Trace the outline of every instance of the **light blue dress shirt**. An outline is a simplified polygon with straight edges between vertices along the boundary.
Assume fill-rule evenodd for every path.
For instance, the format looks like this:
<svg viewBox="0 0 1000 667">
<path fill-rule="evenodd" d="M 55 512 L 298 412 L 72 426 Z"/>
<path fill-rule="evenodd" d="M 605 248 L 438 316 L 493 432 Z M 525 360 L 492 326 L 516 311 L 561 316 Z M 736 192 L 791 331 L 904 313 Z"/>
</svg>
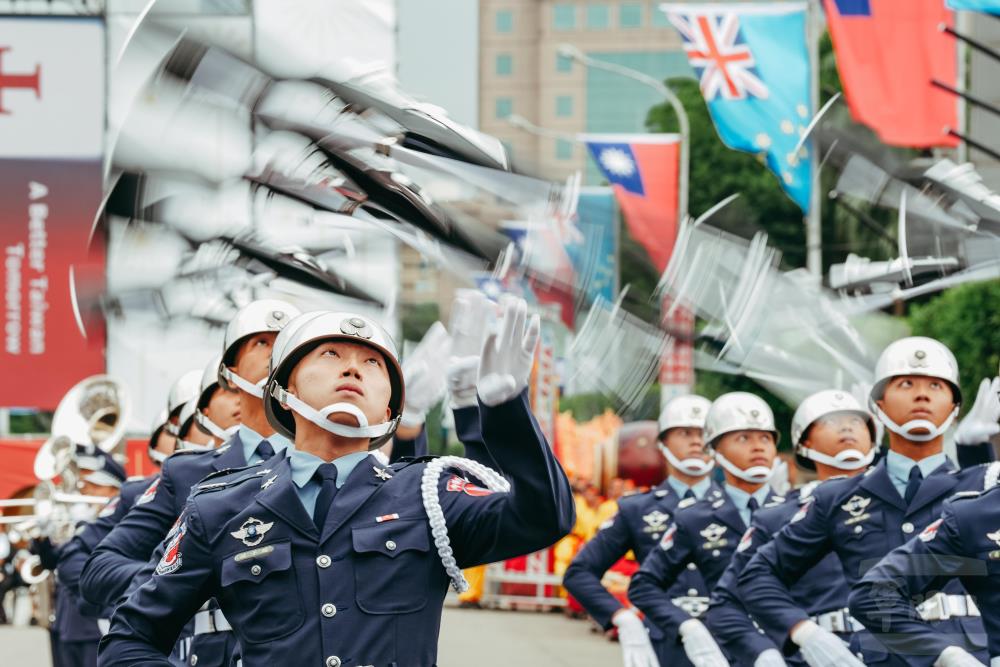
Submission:
<svg viewBox="0 0 1000 667">
<path fill-rule="evenodd" d="M 672 477 L 667 477 L 667 482 L 679 497 L 683 498 L 688 489 L 692 491 L 697 499 L 702 499 L 711 486 L 711 480 L 706 476 L 692 486 L 690 486 Z"/>
<path fill-rule="evenodd" d="M 751 513 L 748 504 L 751 497 L 757 499 L 758 507 L 763 507 L 767 499 L 770 492 L 770 487 L 766 484 L 752 494 L 746 492 L 733 486 L 726 484 L 725 491 L 736 506 L 745 525 L 750 526 Z"/>
<path fill-rule="evenodd" d="M 910 472 L 914 465 L 918 465 L 925 479 L 935 470 L 946 463 L 947 457 L 943 452 L 929 456 L 917 462 L 897 452 L 891 450 L 887 453 L 886 460 L 887 472 L 894 487 L 901 497 L 905 498 L 905 491 L 909 481 Z"/>
<path fill-rule="evenodd" d="M 243 448 L 244 457 L 248 465 L 252 465 L 261 462 L 261 458 L 255 451 L 260 442 L 265 439 L 263 436 L 245 425 L 241 424 L 239 427 L 238 432 Z M 276 433 L 266 438 L 276 454 L 290 447 L 291 443 L 286 437 Z"/>
<path fill-rule="evenodd" d="M 313 516 L 315 508 L 316 501 L 321 489 L 321 484 L 313 479 L 314 473 L 325 461 L 315 455 L 292 449 L 289 457 L 290 461 L 292 478 L 298 496 L 309 516 Z M 356 466 L 368 457 L 369 453 L 365 451 L 344 455 L 332 461 L 337 470 L 337 476 L 336 485 L 338 489 L 342 487 Z"/>
</svg>

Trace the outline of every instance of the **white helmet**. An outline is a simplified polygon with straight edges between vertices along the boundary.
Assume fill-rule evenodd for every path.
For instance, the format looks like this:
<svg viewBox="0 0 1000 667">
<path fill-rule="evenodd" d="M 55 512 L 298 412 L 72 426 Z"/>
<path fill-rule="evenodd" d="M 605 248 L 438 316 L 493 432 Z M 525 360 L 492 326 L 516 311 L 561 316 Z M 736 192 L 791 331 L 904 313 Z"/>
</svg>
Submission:
<svg viewBox="0 0 1000 667">
<path fill-rule="evenodd" d="M 776 428 L 772 410 L 765 401 L 756 395 L 745 392 L 731 392 L 721 396 L 713 402 L 706 419 L 705 432 L 705 440 L 708 445 L 714 447 L 722 436 L 728 433 L 745 430 L 769 431 L 773 436 L 776 445 L 780 434 Z M 715 457 L 722 468 L 739 478 L 749 482 L 762 484 L 768 481 L 773 473 L 778 462 L 777 456 L 772 467 L 756 466 L 746 470 L 741 470 L 716 450 Z"/>
<path fill-rule="evenodd" d="M 947 430 L 959 412 L 962 398 L 959 382 L 957 361 L 952 352 L 939 341 L 925 337 L 908 337 L 893 342 L 883 351 L 876 364 L 874 381 L 869 400 L 871 411 L 889 430 L 914 442 L 926 442 L 937 438 Z M 909 375 L 930 377 L 940 379 L 948 383 L 952 390 L 955 406 L 950 416 L 939 426 L 928 420 L 911 420 L 902 425 L 896 424 L 878 407 L 877 402 L 883 398 L 886 387 L 891 378 Z M 913 434 L 914 429 L 928 431 L 921 434 Z"/>
<path fill-rule="evenodd" d="M 150 430 L 150 436 L 148 444 L 148 455 L 156 463 L 162 463 L 169 455 L 155 450 L 158 438 L 161 432 L 167 424 L 167 410 L 162 410 L 153 421 Z"/>
<path fill-rule="evenodd" d="M 167 419 L 169 420 L 178 415 L 182 407 L 189 401 L 197 397 L 199 392 L 201 371 L 196 369 L 188 371 L 175 381 L 169 390 L 167 404 Z M 166 429 L 172 435 L 177 436 L 178 432 L 177 425 L 168 422 Z"/>
<path fill-rule="evenodd" d="M 395 344 L 385 330 L 378 324 L 365 316 L 348 312 L 317 311 L 299 315 L 281 331 L 273 347 L 265 402 L 265 413 L 271 425 L 280 433 L 293 440 L 295 436 L 295 424 L 289 408 L 329 432 L 345 437 L 370 438 L 369 449 L 375 449 L 390 439 L 398 426 L 404 400 L 404 382 Z M 389 421 L 369 426 L 366 416 L 353 404 L 342 402 L 333 404 L 317 410 L 286 391 L 288 379 L 295 365 L 318 344 L 330 340 L 342 340 L 369 345 L 380 352 L 386 359 L 391 388 Z M 360 426 L 348 426 L 329 421 L 328 416 L 335 412 L 343 412 L 356 416 Z"/>
<path fill-rule="evenodd" d="M 824 390 L 808 396 L 798 407 L 792 419 L 791 435 L 795 448 L 796 461 L 804 468 L 815 470 L 815 461 L 844 470 L 855 470 L 868 466 L 874 459 L 876 448 L 876 429 L 874 420 L 871 414 L 861 406 L 857 399 L 849 393 L 841 390 Z M 829 456 L 803 446 L 803 441 L 810 427 L 820 418 L 835 413 L 848 413 L 858 415 L 865 420 L 873 444 L 867 455 L 855 449 L 844 449 L 835 456 Z"/>
<path fill-rule="evenodd" d="M 301 313 L 296 307 L 284 301 L 275 299 L 263 299 L 249 303 L 238 311 L 226 328 L 222 357 L 218 369 L 218 381 L 224 388 L 232 390 L 240 389 L 259 398 L 263 398 L 263 381 L 256 385 L 239 376 L 227 367 L 235 365 L 238 348 L 247 337 L 261 333 L 281 331 L 287 323 Z"/>
<path fill-rule="evenodd" d="M 675 428 L 695 428 L 704 429 L 707 415 L 711 406 L 711 401 L 703 397 L 695 395 L 682 395 L 671 399 L 661 411 L 658 421 L 660 443 L 659 448 L 672 467 L 687 475 L 694 476 L 702 476 L 710 472 L 714 465 L 713 459 L 707 461 L 699 457 L 692 457 L 684 460 L 678 459 L 662 441 L 665 434 L 668 430 Z"/>
<path fill-rule="evenodd" d="M 197 396 L 183 405 L 179 415 L 178 426 L 178 436 L 176 449 L 180 451 L 207 451 L 215 448 L 211 445 L 202 445 L 191 442 L 184 437 L 189 434 L 191 429 L 195 427 L 194 422 L 194 417 L 197 412 Z"/>
<path fill-rule="evenodd" d="M 199 429 L 208 434 L 218 438 L 222 441 L 228 440 L 232 434 L 208 418 L 203 411 L 210 401 L 216 388 L 220 387 L 219 380 L 219 369 L 221 365 L 221 355 L 217 355 L 205 366 L 200 382 L 200 391 L 196 403 L 196 409 L 193 416 L 195 423 Z M 234 426 L 230 431 L 236 430 Z"/>
</svg>

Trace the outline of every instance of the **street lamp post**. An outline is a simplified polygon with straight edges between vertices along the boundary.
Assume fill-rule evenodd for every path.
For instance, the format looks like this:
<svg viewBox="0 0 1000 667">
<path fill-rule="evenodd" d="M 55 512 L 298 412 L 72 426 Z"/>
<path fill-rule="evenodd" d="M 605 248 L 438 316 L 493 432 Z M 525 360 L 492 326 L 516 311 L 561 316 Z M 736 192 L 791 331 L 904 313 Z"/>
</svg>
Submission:
<svg viewBox="0 0 1000 667">
<path fill-rule="evenodd" d="M 690 136 L 688 117 L 684 108 L 676 94 L 660 80 L 636 70 L 588 56 L 573 44 L 560 44 L 556 50 L 559 54 L 585 66 L 610 72 L 634 80 L 655 90 L 665 98 L 677 116 L 679 123 L 680 145 L 680 154 L 678 180 L 678 224 L 682 223 L 688 217 L 688 203 Z"/>
</svg>

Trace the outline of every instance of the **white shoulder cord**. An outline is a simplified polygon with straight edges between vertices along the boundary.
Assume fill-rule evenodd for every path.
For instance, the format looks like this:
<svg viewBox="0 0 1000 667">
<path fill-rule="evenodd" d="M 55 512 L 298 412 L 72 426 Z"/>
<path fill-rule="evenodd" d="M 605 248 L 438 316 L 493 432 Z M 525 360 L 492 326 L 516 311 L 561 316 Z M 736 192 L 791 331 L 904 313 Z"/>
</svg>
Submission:
<svg viewBox="0 0 1000 667">
<path fill-rule="evenodd" d="M 441 507 L 438 488 L 438 482 L 441 474 L 448 467 L 470 474 L 483 483 L 488 490 L 496 492 L 509 492 L 511 487 L 509 482 L 498 473 L 490 468 L 472 460 L 455 456 L 444 456 L 435 459 L 428 463 L 422 474 L 421 489 L 424 508 L 428 517 L 438 554 L 455 590 L 459 593 L 465 592 L 470 587 L 453 555 L 444 515 Z"/>
<path fill-rule="evenodd" d="M 984 478 L 984 491 L 997 486 L 1000 481 L 1000 461 L 996 461 L 988 465 Z"/>
</svg>

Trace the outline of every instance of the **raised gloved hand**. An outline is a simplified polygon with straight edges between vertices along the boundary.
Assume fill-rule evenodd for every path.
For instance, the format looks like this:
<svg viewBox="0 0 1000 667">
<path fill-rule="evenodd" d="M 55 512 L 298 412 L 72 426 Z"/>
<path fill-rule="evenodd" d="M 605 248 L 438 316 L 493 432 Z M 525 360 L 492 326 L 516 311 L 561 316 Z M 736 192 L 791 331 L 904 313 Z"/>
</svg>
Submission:
<svg viewBox="0 0 1000 667">
<path fill-rule="evenodd" d="M 991 381 L 985 378 L 981 381 L 974 404 L 964 418 L 960 421 L 954 437 L 956 445 L 975 445 L 983 442 L 1000 432 L 1000 376 Z"/>
<path fill-rule="evenodd" d="M 754 661 L 754 667 L 786 667 L 786 663 L 781 653 L 776 649 L 771 648 L 761 652 Z"/>
<path fill-rule="evenodd" d="M 421 341 L 403 361 L 402 368 L 406 389 L 401 424 L 408 427 L 418 427 L 424 423 L 427 411 L 435 405 L 444 395 L 446 386 L 445 376 L 442 370 L 450 354 L 451 340 L 445 327 L 439 322 L 435 322 L 428 330 Z"/>
<path fill-rule="evenodd" d="M 528 319 L 526 302 L 522 299 L 506 295 L 501 299 L 502 315 L 498 333 L 491 333 L 486 339 L 480 360 L 477 384 L 477 392 L 480 399 L 487 406 L 496 406 L 515 398 L 527 387 L 540 332 L 540 321 L 537 314 Z"/>
<path fill-rule="evenodd" d="M 447 383 L 451 396 L 452 409 L 477 405 L 476 390 L 480 357 L 486 336 L 492 328 L 495 317 L 496 306 L 483 293 L 476 290 L 462 289 L 457 291 L 453 304 L 449 328 L 452 342 L 447 371 Z"/>
<path fill-rule="evenodd" d="M 729 667 L 729 663 L 707 628 L 698 619 L 689 619 L 678 626 L 685 652 L 688 658 L 695 667 Z"/>
<path fill-rule="evenodd" d="M 791 640 L 799 646 L 803 658 L 810 667 L 865 667 L 863 663 L 853 654 L 842 640 L 832 633 L 822 628 L 813 621 L 803 621 L 791 633 Z"/>
<path fill-rule="evenodd" d="M 934 667 L 986 667 L 983 663 L 963 649 L 957 646 L 949 646 L 943 650 L 934 663 Z"/>
<path fill-rule="evenodd" d="M 622 651 L 624 667 L 660 667 L 658 660 L 649 638 L 647 630 L 636 612 L 631 609 L 623 608 L 615 613 L 612 618 L 612 622 L 618 630 L 619 641 Z"/>
</svg>

